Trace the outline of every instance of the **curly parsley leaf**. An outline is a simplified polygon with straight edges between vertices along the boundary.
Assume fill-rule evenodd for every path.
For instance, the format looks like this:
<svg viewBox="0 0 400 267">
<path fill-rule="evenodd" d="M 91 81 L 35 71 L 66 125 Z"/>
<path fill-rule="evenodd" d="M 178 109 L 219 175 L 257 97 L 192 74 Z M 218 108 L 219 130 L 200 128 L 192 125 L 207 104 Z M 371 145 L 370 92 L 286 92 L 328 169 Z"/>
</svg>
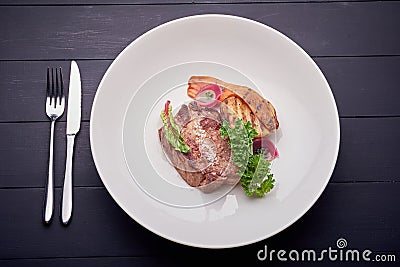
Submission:
<svg viewBox="0 0 400 267">
<path fill-rule="evenodd" d="M 242 186 L 245 192 L 248 196 L 253 196 L 262 197 L 267 193 L 273 189 L 275 180 L 273 178 L 273 174 L 270 173 L 270 162 L 264 159 L 264 154 L 259 154 L 253 155 L 253 138 L 259 134 L 257 132 L 252 126 L 251 122 L 244 122 L 241 118 L 235 122 L 233 129 L 226 120 L 224 121 L 220 130 L 220 133 L 223 138 L 227 137 L 229 138 L 228 142 L 231 147 L 233 163 L 239 168 L 237 172 L 241 177 L 240 180 Z"/>
<path fill-rule="evenodd" d="M 258 197 L 263 197 L 267 193 L 273 189 L 275 180 L 273 178 L 273 174 L 270 173 L 270 162 L 266 161 L 263 154 L 258 154 L 249 156 L 249 162 L 246 169 L 241 176 L 240 180 L 243 188 L 245 192 L 249 197 L 254 195 Z"/>
</svg>

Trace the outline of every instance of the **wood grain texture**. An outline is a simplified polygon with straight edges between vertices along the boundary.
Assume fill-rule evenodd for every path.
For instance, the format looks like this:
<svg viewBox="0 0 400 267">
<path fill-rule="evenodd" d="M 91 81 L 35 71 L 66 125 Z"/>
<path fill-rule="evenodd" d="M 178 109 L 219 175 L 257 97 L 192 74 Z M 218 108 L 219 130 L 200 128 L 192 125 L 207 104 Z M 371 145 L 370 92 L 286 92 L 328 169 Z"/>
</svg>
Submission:
<svg viewBox="0 0 400 267">
<path fill-rule="evenodd" d="M 341 139 L 339 155 L 334 173 L 330 181 L 337 182 L 376 181 L 376 182 L 391 181 L 400 181 L 400 152 L 400 142 L 397 140 L 400 135 L 400 118 L 389 118 L 349 119 L 340 119 L 341 127 Z"/>
<path fill-rule="evenodd" d="M 400 38 L 398 34 L 400 2 L 385 2 L 324 3 L 256 4 L 226 4 L 222 5 L 210 4 L 165 5 L 109 6 L 0 6 L 0 35 L 2 39 L 0 43 L 0 60 L 43 59 L 112 59 L 132 41 L 145 32 L 165 22 L 178 18 L 195 14 L 218 13 L 236 15 L 256 20 L 273 27 L 290 37 L 313 56 L 347 55 L 400 55 Z"/>
<path fill-rule="evenodd" d="M 331 87 L 337 103 L 340 116 L 350 117 L 369 116 L 400 116 L 400 106 L 397 101 L 400 97 L 400 91 L 398 86 L 400 82 L 400 76 L 397 71 L 400 67 L 400 57 L 372 57 L 352 58 L 335 57 L 331 58 L 316 58 L 315 60 L 324 73 Z M 69 76 L 69 61 L 0 61 L 0 122 L 49 121 L 44 112 L 46 75 L 46 67 L 51 66 L 59 66 L 63 68 L 65 88 L 68 88 Z M 96 91 L 102 77 L 112 61 L 108 60 L 83 60 L 78 62 L 81 70 L 83 95 L 82 96 L 82 120 L 89 120 L 91 108 Z M 60 120 L 66 121 L 65 114 Z"/>
<path fill-rule="evenodd" d="M 400 77 L 399 73 L 400 65 L 400 57 L 368 57 L 338 58 L 317 58 L 315 60 L 323 72 L 327 79 L 333 92 L 338 108 L 340 116 L 399 116 L 400 106 L 398 101 L 400 98 Z"/>
<path fill-rule="evenodd" d="M 400 214 L 400 152 L 400 104 L 399 76 L 400 62 L 400 1 L 276 0 L 64 0 L 54 1 L 0 0 L 0 238 L 0 266 L 185 266 L 197 264 L 208 266 L 218 261 L 231 266 L 241 263 L 245 266 L 320 266 L 319 263 L 258 262 L 255 254 L 266 245 L 271 249 L 317 249 L 336 248 L 336 239 L 343 237 L 348 241 L 348 248 L 395 254 L 397 263 L 400 259 Z M 310 54 L 324 73 L 333 91 L 341 118 L 341 147 L 336 167 L 330 182 L 318 201 L 304 216 L 286 230 L 266 240 L 241 248 L 218 250 L 197 249 L 177 244 L 157 236 L 135 222 L 116 204 L 103 186 L 92 159 L 89 141 L 89 119 L 92 102 L 101 78 L 117 54 L 140 35 L 165 22 L 184 16 L 208 13 L 221 13 L 246 17 L 274 27 L 294 40 Z M 70 59 L 78 59 L 83 82 L 82 111 L 83 122 L 76 143 L 76 152 L 74 160 L 74 212 L 71 224 L 66 228 L 60 224 L 61 185 L 64 173 L 65 155 L 65 114 L 56 126 L 55 169 L 56 189 L 54 222 L 48 227 L 41 222 L 47 168 L 49 123 L 44 111 L 45 74 L 47 66 L 62 66 L 67 89 Z M 363 266 L 363 263 L 327 261 L 322 262 L 324 266 Z M 244 225 L 242 231 L 252 225 Z"/>
<path fill-rule="evenodd" d="M 107 266 L 114 266 L 123 267 L 127 266 L 154 267 L 156 266 L 167 267 L 171 266 L 176 267 L 182 266 L 186 267 L 193 259 L 181 258 L 172 259 L 167 257 L 150 257 L 152 258 L 138 257 L 97 257 L 95 258 L 91 258 L 45 259 L 23 260 L 6 260 L 1 262 L 3 267 L 14 266 L 16 264 L 20 267 L 43 266 L 41 267 L 52 266 L 82 266 L 89 267 L 94 266 L 98 267 Z M 282 266 L 284 267 L 289 266 L 293 267 L 300 266 L 327 266 L 336 266 L 347 267 L 361 266 L 366 263 L 350 262 L 340 262 L 340 263 L 332 261 L 318 262 L 278 262 L 278 259 L 273 262 L 265 262 L 246 259 L 242 258 L 241 255 L 236 255 L 228 259 L 223 258 L 223 260 L 229 264 L 243 264 L 243 265 L 251 263 L 251 266 Z M 220 258 L 207 257 L 205 258 L 196 259 L 197 266 L 202 264 L 207 265 L 211 261 L 219 261 Z M 391 262 L 381 263 L 380 261 L 379 266 L 396 266 L 396 262 Z M 369 262 L 368 265 L 372 265 Z"/>
<path fill-rule="evenodd" d="M 141 267 L 153 267 L 157 266 L 164 267 L 177 267 L 181 266 L 185 267 L 194 260 L 186 257 L 179 256 L 179 258 L 159 257 L 106 257 L 84 258 L 60 258 L 38 259 L 8 260 L 0 260 L 1 267 L 17 266 L 20 267 L 34 267 L 38 266 L 45 267 L 63 266 L 68 267 L 72 266 L 99 267 L 107 267 L 111 266 L 126 267 L 138 266 Z M 249 255 L 246 259 L 241 255 L 234 255 L 229 258 L 223 258 L 219 256 L 211 257 L 202 257 L 194 261 L 198 264 L 193 266 L 208 265 L 212 262 L 224 261 L 226 263 L 236 266 L 240 264 L 251 264 L 251 266 L 292 266 L 290 267 L 305 266 L 307 267 L 312 266 L 335 266 L 346 267 L 363 266 L 364 263 L 342 261 L 342 262 L 329 261 L 319 262 L 280 262 L 276 260 L 272 262 L 255 261 L 254 258 L 258 250 L 257 249 L 251 259 Z M 385 263 L 379 263 L 379 266 L 396 266 L 397 262 L 387 262 Z"/>
<path fill-rule="evenodd" d="M 341 143 L 339 155 L 335 170 L 330 182 L 368 182 L 400 181 L 400 152 L 398 138 L 400 134 L 400 118 L 367 118 L 363 119 L 343 118 L 341 122 Z M 49 123 L 12 123 L 8 124 L 2 123 L 0 127 L 0 158 L 3 159 L 0 166 L 0 188 L 19 187 L 44 187 L 47 175 L 49 128 Z M 84 122 L 81 126 L 81 131 L 77 137 L 74 161 L 74 186 L 102 186 L 102 182 L 97 173 L 91 154 L 89 139 L 89 122 Z M 66 124 L 64 122 L 56 124 L 55 171 L 55 185 L 61 187 L 64 175 L 66 147 L 65 128 Z"/>
<path fill-rule="evenodd" d="M 28 61 L 6 62 L 2 61 L 0 65 L 0 121 L 6 122 L 7 121 L 47 121 L 49 120 L 45 113 L 46 72 L 47 67 L 62 67 L 63 72 L 65 93 L 68 95 L 70 61 Z M 82 88 L 82 120 L 89 120 L 91 108 L 96 91 L 102 77 L 111 62 L 112 61 L 78 61 L 81 72 Z M 66 111 L 59 120 L 66 121 Z"/>
<path fill-rule="evenodd" d="M 112 256 L 157 257 L 175 259 L 184 255 L 187 259 L 223 259 L 229 262 L 234 261 L 236 255 L 251 262 L 256 262 L 256 253 L 266 245 L 275 249 L 321 249 L 336 246 L 336 240 L 341 237 L 346 238 L 350 248 L 369 249 L 376 251 L 392 251 L 397 252 L 400 238 L 400 230 L 397 223 L 399 219 L 400 208 L 397 204 L 400 200 L 400 183 L 370 184 L 330 184 L 317 202 L 306 215 L 289 228 L 267 240 L 261 241 L 255 244 L 235 249 L 215 250 L 198 249 L 180 245 L 164 239 L 144 229 L 124 213 L 114 202 L 104 188 L 75 188 L 74 193 L 75 208 L 71 224 L 67 227 L 62 226 L 59 220 L 59 210 L 56 208 L 54 222 L 49 226 L 43 225 L 41 220 L 43 195 L 43 189 L 0 189 L 0 232 L 1 236 L 0 249 L 0 258 L 5 259 L 24 258 L 73 257 L 108 257 Z M 56 207 L 59 206 L 60 190 L 56 189 Z"/>
<path fill-rule="evenodd" d="M 318 2 L 344 2 L 343 0 L 197 0 L 193 1 L 187 0 L 119 0 L 115 1 L 109 0 L 60 0 L 56 1 L 46 0 L 2 0 L 0 5 L 106 5 L 147 5 L 153 5 L 158 4 L 162 5 L 183 4 L 224 4 L 241 3 L 245 4 L 262 3 L 292 3 L 303 2 L 307 3 Z M 346 2 L 351 2 L 355 1 L 360 2 L 369 2 L 375 0 L 347 0 Z"/>
<path fill-rule="evenodd" d="M 44 267 L 50 266 L 49 267 L 59 266 L 68 267 L 74 266 L 95 267 L 105 267 L 116 266 L 121 267 L 130 266 L 128 267 L 136 266 L 140 267 L 171 266 L 180 266 L 174 263 L 169 263 L 170 260 L 168 258 L 138 257 L 96 257 L 94 258 L 91 257 L 87 258 L 58 258 L 36 259 L 24 259 L 0 260 L 0 265 L 3 267 L 35 267 L 39 266 Z"/>
<path fill-rule="evenodd" d="M 49 154 L 50 123 L 24 123 L 22 124 L 0 124 L 0 136 L 2 137 L 0 143 L 0 156 L 2 159 L 0 170 L 0 187 L 44 187 L 46 183 L 47 179 L 48 158 Z M 98 175 L 92 158 L 89 137 L 89 123 L 81 123 L 81 128 L 75 140 L 75 145 L 73 163 L 73 184 L 76 186 L 102 186 L 102 183 Z M 54 167 L 54 177 L 56 186 L 62 186 L 64 178 L 66 155 L 66 122 L 57 122 L 55 128 Z"/>
</svg>

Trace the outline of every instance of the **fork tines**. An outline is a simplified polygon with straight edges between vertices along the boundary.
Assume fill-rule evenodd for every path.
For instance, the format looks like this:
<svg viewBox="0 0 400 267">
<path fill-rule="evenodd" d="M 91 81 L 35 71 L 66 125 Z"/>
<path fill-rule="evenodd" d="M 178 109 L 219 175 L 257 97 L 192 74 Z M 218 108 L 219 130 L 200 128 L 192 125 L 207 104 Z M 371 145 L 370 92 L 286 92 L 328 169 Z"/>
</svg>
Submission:
<svg viewBox="0 0 400 267">
<path fill-rule="evenodd" d="M 49 105 L 56 105 L 56 100 L 60 105 L 64 95 L 63 84 L 62 71 L 61 67 L 59 68 L 49 68 L 48 66 L 47 71 L 47 96 L 50 101 Z"/>
</svg>

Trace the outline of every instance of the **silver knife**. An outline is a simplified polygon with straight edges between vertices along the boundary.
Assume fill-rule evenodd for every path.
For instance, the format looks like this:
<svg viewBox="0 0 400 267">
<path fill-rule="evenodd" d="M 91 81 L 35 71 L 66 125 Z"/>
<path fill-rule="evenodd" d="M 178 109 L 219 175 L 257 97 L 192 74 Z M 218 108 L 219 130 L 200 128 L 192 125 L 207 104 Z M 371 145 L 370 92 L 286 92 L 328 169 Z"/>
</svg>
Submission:
<svg viewBox="0 0 400 267">
<path fill-rule="evenodd" d="M 79 132 L 81 120 L 81 81 L 80 72 L 77 63 L 74 61 L 71 62 L 70 78 L 67 115 L 67 127 L 66 131 L 67 141 L 67 147 L 66 164 L 62 199 L 61 218 L 63 223 L 66 224 L 69 222 L 72 214 L 72 164 L 74 144 L 75 136 Z"/>
</svg>

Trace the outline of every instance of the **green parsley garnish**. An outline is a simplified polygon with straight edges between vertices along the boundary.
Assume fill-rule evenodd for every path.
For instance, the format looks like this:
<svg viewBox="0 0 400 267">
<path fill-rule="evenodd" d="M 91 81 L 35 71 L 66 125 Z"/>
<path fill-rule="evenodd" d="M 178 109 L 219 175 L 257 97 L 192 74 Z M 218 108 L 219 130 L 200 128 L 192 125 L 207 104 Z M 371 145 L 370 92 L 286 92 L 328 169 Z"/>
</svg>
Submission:
<svg viewBox="0 0 400 267">
<path fill-rule="evenodd" d="M 253 138 L 259 134 L 257 132 L 252 126 L 251 122 L 244 122 L 241 118 L 235 122 L 234 128 L 230 127 L 228 122 L 224 121 L 220 130 L 220 133 L 223 138 L 229 137 L 228 143 L 231 147 L 233 163 L 239 168 L 237 174 L 241 176 L 240 181 L 245 193 L 249 196 L 253 196 L 262 197 L 274 187 L 274 183 L 273 174 L 270 173 L 270 162 L 264 159 L 264 154 L 253 154 Z"/>
</svg>

